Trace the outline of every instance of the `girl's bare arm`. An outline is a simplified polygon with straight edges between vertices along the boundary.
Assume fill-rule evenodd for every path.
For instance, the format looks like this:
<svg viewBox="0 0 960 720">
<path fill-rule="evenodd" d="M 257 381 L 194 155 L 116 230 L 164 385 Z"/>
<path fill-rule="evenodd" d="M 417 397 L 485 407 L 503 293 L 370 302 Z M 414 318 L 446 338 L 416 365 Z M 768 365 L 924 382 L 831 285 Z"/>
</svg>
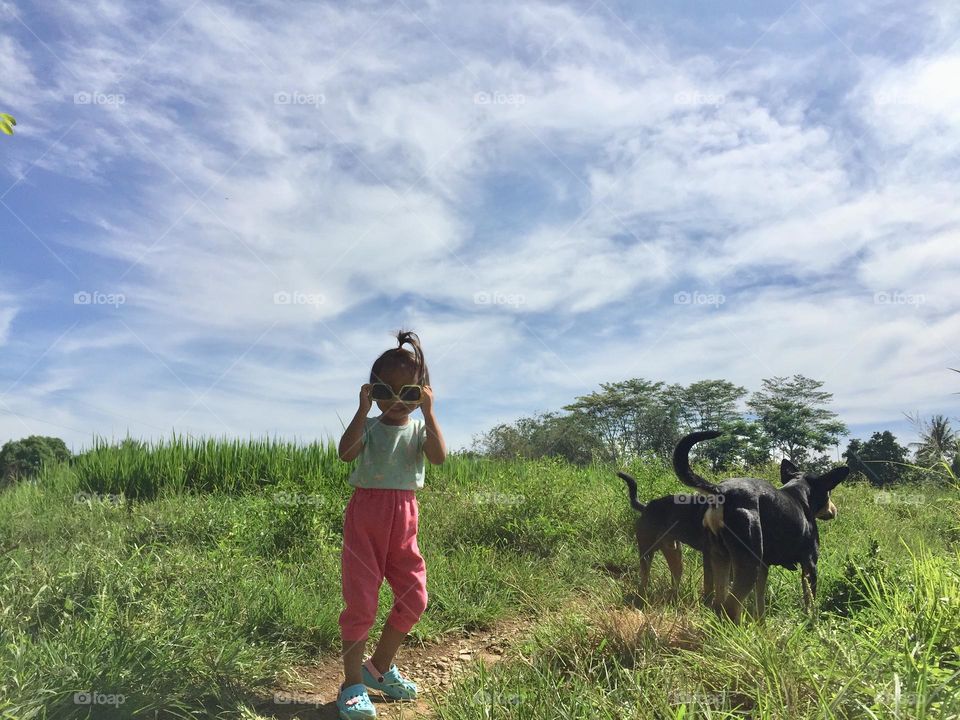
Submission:
<svg viewBox="0 0 960 720">
<path fill-rule="evenodd" d="M 424 386 L 424 400 L 421 405 L 421 409 L 425 421 L 426 437 L 424 444 L 424 453 L 429 461 L 433 464 L 438 465 L 444 462 L 446 455 L 446 447 L 440 428 L 433 411 L 433 396 L 432 389 L 428 386 Z"/>
<path fill-rule="evenodd" d="M 363 431 L 367 415 L 372 405 L 372 400 L 370 396 L 370 384 L 364 384 L 360 391 L 360 400 L 358 409 L 340 440 L 338 447 L 338 453 L 341 460 L 349 462 L 358 457 L 363 448 Z"/>
</svg>

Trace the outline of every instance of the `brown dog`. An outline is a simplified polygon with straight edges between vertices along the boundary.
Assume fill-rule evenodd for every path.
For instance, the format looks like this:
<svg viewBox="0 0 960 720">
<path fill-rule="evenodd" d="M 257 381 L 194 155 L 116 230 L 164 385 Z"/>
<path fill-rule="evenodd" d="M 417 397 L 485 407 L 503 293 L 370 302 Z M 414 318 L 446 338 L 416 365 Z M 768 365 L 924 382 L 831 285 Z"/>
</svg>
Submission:
<svg viewBox="0 0 960 720">
<path fill-rule="evenodd" d="M 670 495 L 654 499 L 645 504 L 640 503 L 637 497 L 636 480 L 625 472 L 617 472 L 627 485 L 631 506 L 639 513 L 635 518 L 634 527 L 637 544 L 640 555 L 640 595 L 646 597 L 652 560 L 657 551 L 662 552 L 672 575 L 671 595 L 678 596 L 683 569 L 681 544 L 685 544 L 703 553 L 707 540 L 703 523 L 704 513 L 707 507 L 704 496 L 696 494 L 682 494 Z M 709 564 L 705 559 L 703 594 L 704 601 L 709 603 L 713 585 Z"/>
</svg>

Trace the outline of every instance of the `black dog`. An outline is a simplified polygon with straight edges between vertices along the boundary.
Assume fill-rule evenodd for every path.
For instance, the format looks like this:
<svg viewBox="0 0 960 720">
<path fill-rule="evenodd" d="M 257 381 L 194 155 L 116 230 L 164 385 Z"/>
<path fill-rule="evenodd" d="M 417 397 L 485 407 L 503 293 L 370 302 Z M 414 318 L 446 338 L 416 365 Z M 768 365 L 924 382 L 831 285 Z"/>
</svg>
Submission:
<svg viewBox="0 0 960 720">
<path fill-rule="evenodd" d="M 678 595 L 683 570 L 681 544 L 687 545 L 703 553 L 707 540 L 703 520 L 707 505 L 704 496 L 697 494 L 679 494 L 660 497 L 643 504 L 638 501 L 636 480 L 625 472 L 617 473 L 627 484 L 631 506 L 639 513 L 635 518 L 634 527 L 640 558 L 640 593 L 645 599 L 653 557 L 658 550 L 662 552 L 672 575 L 672 596 Z M 705 555 L 703 594 L 704 602 L 710 603 L 713 584 L 709 563 Z"/>
<path fill-rule="evenodd" d="M 802 473 L 788 461 L 781 463 L 781 476 L 791 478 L 781 489 L 774 488 L 768 481 L 751 478 L 730 479 L 718 485 L 709 482 L 691 470 L 688 456 L 693 444 L 720 436 L 716 430 L 688 434 L 678 443 L 673 456 L 674 470 L 683 483 L 707 495 L 710 503 L 703 516 L 704 526 L 709 530 L 707 547 L 714 585 L 713 604 L 715 611 L 738 622 L 745 598 L 752 589 L 756 591 L 756 615 L 761 617 L 765 610 L 765 591 L 769 565 L 776 565 L 795 570 L 799 566 L 809 586 L 804 585 L 805 606 L 809 609 L 816 592 L 819 543 L 817 519 L 832 519 L 838 513 L 828 493 L 850 473 L 847 466 L 838 467 L 820 476 Z M 727 587 L 732 574 L 732 588 Z"/>
<path fill-rule="evenodd" d="M 674 598 L 678 595 L 683 571 L 681 544 L 689 546 L 702 554 L 704 571 L 702 599 L 705 604 L 711 604 L 714 590 L 709 554 L 704 552 L 708 547 L 707 531 L 702 523 L 708 498 L 700 494 L 675 494 L 654 499 L 644 504 L 638 501 L 636 479 L 624 472 L 617 472 L 627 485 L 631 507 L 639 513 L 634 519 L 634 530 L 640 557 L 640 596 L 646 598 L 650 571 L 654 555 L 659 551 L 663 554 L 672 575 L 671 593 Z M 785 484 L 790 481 L 797 470 L 788 460 L 781 464 L 781 483 Z"/>
</svg>

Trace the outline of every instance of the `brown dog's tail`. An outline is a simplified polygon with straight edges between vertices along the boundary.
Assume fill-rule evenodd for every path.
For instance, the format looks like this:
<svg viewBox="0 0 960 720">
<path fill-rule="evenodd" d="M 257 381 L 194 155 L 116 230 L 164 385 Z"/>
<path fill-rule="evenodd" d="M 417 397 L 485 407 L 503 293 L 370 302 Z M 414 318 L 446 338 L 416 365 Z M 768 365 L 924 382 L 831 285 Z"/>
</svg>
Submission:
<svg viewBox="0 0 960 720">
<path fill-rule="evenodd" d="M 617 472 L 618 476 L 622 478 L 627 483 L 631 507 L 632 506 L 636 511 L 644 511 L 647 507 L 638 501 L 637 494 L 637 485 L 635 479 L 631 476 L 623 472 Z"/>
<path fill-rule="evenodd" d="M 679 441 L 674 451 L 672 460 L 674 470 L 681 482 L 702 492 L 711 495 L 719 494 L 719 488 L 694 472 L 691 468 L 689 462 L 689 453 L 694 444 L 699 442 L 719 437 L 722 433 L 718 431 L 701 431 L 688 434 Z"/>
</svg>

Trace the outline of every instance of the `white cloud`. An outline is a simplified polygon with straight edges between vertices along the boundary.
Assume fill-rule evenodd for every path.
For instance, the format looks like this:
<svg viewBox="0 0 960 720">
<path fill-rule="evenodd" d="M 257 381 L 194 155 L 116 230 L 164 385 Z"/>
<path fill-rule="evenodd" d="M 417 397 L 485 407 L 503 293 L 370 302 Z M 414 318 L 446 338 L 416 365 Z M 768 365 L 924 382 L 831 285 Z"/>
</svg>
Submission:
<svg viewBox="0 0 960 720">
<path fill-rule="evenodd" d="M 103 1 L 93 7 L 57 6 L 64 36 L 49 42 L 71 72 L 39 46 L 0 40 L 6 90 L 29 98 L 44 136 L 17 161 L 23 167 L 48 151 L 17 193 L 47 193 L 45 170 L 76 183 L 78 201 L 59 193 L 49 204 L 76 221 L 44 232 L 69 249 L 89 288 L 125 294 L 127 302 L 111 314 L 67 307 L 81 322 L 14 398 L 23 413 L 74 427 L 151 432 L 178 423 L 199 432 L 335 432 L 375 354 L 390 340 L 381 328 L 412 324 L 425 338 L 441 398 L 449 398 L 452 438 L 463 443 L 487 421 L 559 406 L 600 382 L 633 375 L 677 381 L 724 376 L 755 389 L 762 377 L 800 372 L 827 379 L 849 421 L 939 405 L 939 368 L 947 365 L 958 309 L 950 282 L 955 273 L 956 177 L 946 158 L 957 143 L 956 54 L 936 44 L 905 60 L 832 48 L 849 63 L 830 76 L 853 82 L 825 100 L 816 96 L 826 43 L 837 42 L 808 11 L 789 15 L 767 39 L 824 35 L 802 53 L 720 47 L 692 52 L 641 25 L 563 5 L 525 3 L 479 10 L 445 5 L 352 7 L 275 4 L 266 23 L 249 8 L 207 2 L 157 6 L 151 23 L 128 4 Z M 725 293 L 721 308 L 674 306 L 669 300 L 677 289 Z M 836 13 L 817 5 L 830 22 L 868 17 L 860 5 Z M 923 304 L 876 301 L 883 293 L 926 294 Z M 9 338 L 12 316 L 0 302 L 0 343 Z M 50 77 L 37 77 L 26 59 L 44 55 Z M 104 103 L 74 104 L 80 92 L 104 94 Z M 910 105 L 877 102 L 909 93 Z M 742 24 L 762 32 L 767 25 L 749 17 Z M 51 144 L 76 120 L 62 143 Z"/>
<path fill-rule="evenodd" d="M 0 292 L 0 346 L 7 344 L 10 334 L 11 326 L 16 315 L 17 315 L 18 309 L 12 297 Z"/>
<path fill-rule="evenodd" d="M 931 57 L 922 57 L 902 66 L 887 67 L 866 85 L 865 109 L 868 117 L 889 143 L 902 145 L 937 140 L 944 154 L 956 147 L 957 137 L 956 129 L 960 124 L 960 91 L 955 80 L 960 73 L 960 54 L 953 53 Z"/>
</svg>

